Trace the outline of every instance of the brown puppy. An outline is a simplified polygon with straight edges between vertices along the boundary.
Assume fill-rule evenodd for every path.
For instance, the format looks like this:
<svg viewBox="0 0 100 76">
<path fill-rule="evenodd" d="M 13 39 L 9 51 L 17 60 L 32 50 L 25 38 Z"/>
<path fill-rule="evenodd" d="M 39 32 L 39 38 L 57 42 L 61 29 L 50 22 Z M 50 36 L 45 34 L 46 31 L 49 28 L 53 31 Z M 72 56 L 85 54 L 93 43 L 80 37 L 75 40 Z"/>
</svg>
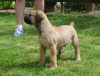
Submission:
<svg viewBox="0 0 100 76">
<path fill-rule="evenodd" d="M 63 51 L 63 47 L 70 43 L 72 43 L 73 47 L 74 45 L 75 50 L 75 54 L 76 60 L 81 60 L 80 55 L 79 49 L 78 46 L 78 39 L 77 34 L 74 28 L 73 27 L 74 23 L 72 21 L 71 24 L 69 26 L 65 25 L 57 27 L 56 26 L 52 26 L 52 25 L 49 21 L 46 15 L 41 11 L 35 10 L 37 11 L 32 11 L 30 15 L 26 16 L 25 15 L 24 21 L 28 24 L 34 25 L 37 29 L 39 34 L 38 37 L 38 38 L 40 45 L 39 49 L 40 53 L 40 61 L 39 65 L 44 64 L 45 58 L 46 49 L 49 49 L 51 53 L 50 62 L 51 64 L 50 69 L 55 69 L 57 66 L 57 55 L 59 56 L 60 56 Z M 56 51 L 56 50 L 57 48 L 58 50 L 58 55 Z"/>
</svg>

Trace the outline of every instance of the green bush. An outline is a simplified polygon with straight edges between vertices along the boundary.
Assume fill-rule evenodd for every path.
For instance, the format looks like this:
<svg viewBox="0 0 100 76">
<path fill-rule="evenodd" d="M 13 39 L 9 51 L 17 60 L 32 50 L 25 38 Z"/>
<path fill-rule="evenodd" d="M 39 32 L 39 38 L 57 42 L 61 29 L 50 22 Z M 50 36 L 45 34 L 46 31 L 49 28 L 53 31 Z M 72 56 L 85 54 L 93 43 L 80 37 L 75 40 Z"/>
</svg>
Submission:
<svg viewBox="0 0 100 76">
<path fill-rule="evenodd" d="M 96 3 L 95 5 L 95 9 L 100 9 L 100 3 Z"/>
<path fill-rule="evenodd" d="M 33 7 L 34 6 L 34 2 L 26 2 L 25 5 L 27 7 Z"/>
<path fill-rule="evenodd" d="M 11 9 L 15 8 L 15 2 L 13 1 L 0 1 L 0 9 Z"/>
<path fill-rule="evenodd" d="M 80 11 L 84 10 L 84 4 L 83 3 L 73 2 L 66 2 L 64 5 L 65 8 L 68 9 L 70 8 L 72 11 Z"/>
</svg>

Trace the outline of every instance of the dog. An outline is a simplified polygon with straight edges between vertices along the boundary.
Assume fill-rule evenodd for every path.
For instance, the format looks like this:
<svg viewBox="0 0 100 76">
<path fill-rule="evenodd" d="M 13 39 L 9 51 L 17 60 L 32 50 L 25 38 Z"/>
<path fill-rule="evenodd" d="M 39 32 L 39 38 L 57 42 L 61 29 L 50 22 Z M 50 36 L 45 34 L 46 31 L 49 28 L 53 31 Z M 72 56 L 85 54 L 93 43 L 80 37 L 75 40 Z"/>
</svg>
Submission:
<svg viewBox="0 0 100 76">
<path fill-rule="evenodd" d="M 57 56 L 60 56 L 63 51 L 63 47 L 70 43 L 72 43 L 73 46 L 75 50 L 75 57 L 76 61 L 81 60 L 80 56 L 80 52 L 78 46 L 78 37 L 76 32 L 74 28 L 74 22 L 71 22 L 70 25 L 64 25 L 57 27 L 52 25 L 49 21 L 46 15 L 42 11 L 36 10 L 34 11 L 33 11 L 28 15 L 24 17 L 24 21 L 28 24 L 33 25 L 37 28 L 38 32 L 38 39 L 40 44 L 39 48 L 40 54 L 40 60 L 39 65 L 40 65 L 44 64 L 45 60 L 45 57 L 46 49 L 49 49 L 51 54 L 50 61 L 50 69 L 54 69 L 57 68 Z M 56 50 L 58 50 L 58 54 L 57 52 Z"/>
</svg>

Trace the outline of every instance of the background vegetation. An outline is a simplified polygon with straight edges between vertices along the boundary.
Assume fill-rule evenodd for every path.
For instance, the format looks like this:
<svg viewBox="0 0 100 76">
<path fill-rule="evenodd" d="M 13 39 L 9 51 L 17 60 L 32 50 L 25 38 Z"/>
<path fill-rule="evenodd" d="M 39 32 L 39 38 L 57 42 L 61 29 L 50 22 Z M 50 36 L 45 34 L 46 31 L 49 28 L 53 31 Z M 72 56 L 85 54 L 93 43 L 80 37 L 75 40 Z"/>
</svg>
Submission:
<svg viewBox="0 0 100 76">
<path fill-rule="evenodd" d="M 64 7 L 67 9 L 71 9 L 73 11 L 80 11 L 85 10 L 84 5 L 83 3 L 71 2 L 66 2 L 65 4 L 64 2 Z"/>
<path fill-rule="evenodd" d="M 71 9 L 73 11 L 80 11 L 85 10 L 84 5 L 86 3 L 74 2 L 67 2 L 65 3 L 64 4 L 64 8 L 67 9 Z M 0 9 L 14 9 L 15 7 L 15 2 L 13 1 L 7 1 L 9 2 L 4 1 L 0 1 Z M 26 2 L 26 7 L 33 7 L 34 9 L 34 2 Z M 100 9 L 100 4 L 98 3 L 96 3 L 94 8 L 96 9 Z"/>
<path fill-rule="evenodd" d="M 15 2 L 13 1 L 0 1 L 0 9 L 11 9 L 15 8 Z"/>
<path fill-rule="evenodd" d="M 81 11 L 85 10 L 85 6 L 84 8 L 85 4 L 86 3 L 74 2 L 67 2 L 65 3 L 64 4 L 64 8 L 69 9 L 71 9 L 73 11 Z M 100 3 L 96 3 L 94 6 L 94 9 L 98 10 L 99 9 L 100 11 Z"/>
<path fill-rule="evenodd" d="M 64 48 L 64 52 L 57 60 L 57 65 L 58 65 L 57 69 L 53 70 L 49 70 L 50 64 L 50 53 L 47 49 L 46 56 L 46 60 L 44 65 L 40 66 L 38 65 L 39 61 L 39 51 L 38 34 L 36 29 L 34 26 L 30 26 L 26 24 L 23 21 L 23 25 L 24 33 L 21 37 L 12 37 L 13 32 L 14 34 L 14 30 L 16 27 L 16 19 L 15 15 L 0 15 L 0 76 L 100 76 L 100 16 L 98 16 L 84 15 L 80 13 L 79 14 L 75 13 L 71 14 L 61 14 L 49 15 L 48 17 L 51 23 L 56 26 L 64 25 L 69 24 L 73 21 L 75 24 L 74 26 L 77 32 L 79 40 L 79 47 L 81 55 L 82 60 L 80 61 L 75 61 L 74 49 L 71 44 L 70 44 L 65 47 Z"/>
</svg>

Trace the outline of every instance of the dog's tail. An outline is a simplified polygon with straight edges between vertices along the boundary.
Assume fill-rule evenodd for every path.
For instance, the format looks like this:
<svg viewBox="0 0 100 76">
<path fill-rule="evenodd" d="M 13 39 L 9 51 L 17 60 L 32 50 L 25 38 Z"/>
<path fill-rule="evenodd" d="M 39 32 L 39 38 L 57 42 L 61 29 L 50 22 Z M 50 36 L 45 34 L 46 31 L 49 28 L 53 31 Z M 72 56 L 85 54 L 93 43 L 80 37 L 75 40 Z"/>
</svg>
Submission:
<svg viewBox="0 0 100 76">
<path fill-rule="evenodd" d="M 74 26 L 74 22 L 71 22 L 70 25 L 73 26 Z"/>
</svg>

